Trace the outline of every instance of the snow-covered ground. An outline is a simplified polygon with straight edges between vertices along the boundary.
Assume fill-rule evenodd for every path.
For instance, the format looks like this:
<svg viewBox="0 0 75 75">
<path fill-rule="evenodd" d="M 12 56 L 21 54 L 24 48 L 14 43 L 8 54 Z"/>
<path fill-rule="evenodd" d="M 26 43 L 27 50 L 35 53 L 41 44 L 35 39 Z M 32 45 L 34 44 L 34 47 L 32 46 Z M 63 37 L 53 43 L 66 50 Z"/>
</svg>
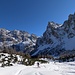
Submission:
<svg viewBox="0 0 75 75">
<path fill-rule="evenodd" d="M 40 64 L 40 65 L 39 69 L 36 65 L 36 64 L 32 66 L 28 66 L 20 65 L 17 64 L 13 66 L 9 67 L 3 67 L 5 68 L 0 67 L 0 75 L 75 75 L 75 62 L 69 62 L 61 63 L 55 62 L 57 63 L 49 62 L 51 63 L 44 64 Z"/>
</svg>

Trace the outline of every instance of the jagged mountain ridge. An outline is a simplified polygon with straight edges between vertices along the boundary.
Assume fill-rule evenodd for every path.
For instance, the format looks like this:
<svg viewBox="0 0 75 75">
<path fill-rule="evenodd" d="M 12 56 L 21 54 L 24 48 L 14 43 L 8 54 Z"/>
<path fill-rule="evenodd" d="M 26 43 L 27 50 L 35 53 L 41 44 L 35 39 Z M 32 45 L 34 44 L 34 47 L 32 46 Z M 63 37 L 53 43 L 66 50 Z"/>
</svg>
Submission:
<svg viewBox="0 0 75 75">
<path fill-rule="evenodd" d="M 59 24 L 52 22 L 48 22 L 48 25 L 46 30 L 43 34 L 43 36 L 37 39 L 36 48 L 36 50 L 33 55 L 32 53 L 32 57 L 33 56 L 41 54 L 48 55 L 46 54 L 58 55 L 66 50 L 75 50 L 75 12 L 74 14 L 70 14 L 68 17 L 68 20 L 67 20 L 62 24 L 63 25 Z"/>
<path fill-rule="evenodd" d="M 44 31 L 43 36 L 38 38 L 37 36 L 33 34 L 29 34 L 28 32 L 24 31 L 15 30 L 11 31 L 1 28 L 0 31 L 0 50 L 3 50 L 3 47 L 7 47 L 10 46 L 14 47 L 17 51 L 23 51 L 25 54 L 25 52 L 30 53 L 30 51 L 32 56 L 33 56 L 41 54 L 48 55 L 46 54 L 53 55 L 58 55 L 66 50 L 75 50 L 75 12 L 74 14 L 70 14 L 68 17 L 68 21 L 67 19 L 63 24 L 59 24 L 52 22 L 48 22 L 47 28 L 45 32 Z"/>
<path fill-rule="evenodd" d="M 8 47 L 12 46 L 13 47 L 14 45 L 15 50 L 19 51 L 23 51 L 23 52 L 28 51 L 31 52 L 29 51 L 34 50 L 34 47 L 36 43 L 37 37 L 35 34 L 29 34 L 28 32 L 24 31 L 16 30 L 10 31 L 3 28 L 0 28 L 0 50 L 3 50 L 3 47 Z"/>
</svg>

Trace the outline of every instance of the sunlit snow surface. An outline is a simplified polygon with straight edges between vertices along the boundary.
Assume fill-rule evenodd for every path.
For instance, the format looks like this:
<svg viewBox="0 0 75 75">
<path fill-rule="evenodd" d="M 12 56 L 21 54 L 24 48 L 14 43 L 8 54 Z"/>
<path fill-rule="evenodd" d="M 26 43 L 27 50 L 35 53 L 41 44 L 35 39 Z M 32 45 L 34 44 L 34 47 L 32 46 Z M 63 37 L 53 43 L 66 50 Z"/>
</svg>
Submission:
<svg viewBox="0 0 75 75">
<path fill-rule="evenodd" d="M 44 64 L 40 64 L 40 65 L 39 69 L 36 65 L 36 64 L 32 66 L 31 66 L 17 65 L 17 64 L 13 66 L 9 67 L 3 67 L 5 68 L 0 67 L 0 75 L 75 75 L 75 62 L 69 62 L 61 63 L 55 62 L 57 63 L 51 62 L 50 63 Z"/>
</svg>

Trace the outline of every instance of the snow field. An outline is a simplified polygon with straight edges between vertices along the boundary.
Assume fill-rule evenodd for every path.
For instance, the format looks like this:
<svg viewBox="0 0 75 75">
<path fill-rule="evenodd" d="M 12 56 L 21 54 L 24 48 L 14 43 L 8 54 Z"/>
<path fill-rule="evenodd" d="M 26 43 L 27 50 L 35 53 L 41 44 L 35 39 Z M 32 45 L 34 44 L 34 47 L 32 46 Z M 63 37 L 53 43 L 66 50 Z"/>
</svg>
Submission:
<svg viewBox="0 0 75 75">
<path fill-rule="evenodd" d="M 49 63 L 45 64 L 40 64 L 40 65 L 39 69 L 36 65 L 36 64 L 32 66 L 27 66 L 15 64 L 14 66 L 8 67 L 3 67 L 5 68 L 0 67 L 0 75 L 75 75 L 75 62 L 69 62 L 61 63 L 55 62 L 57 63 L 51 62 L 48 64 Z"/>
</svg>

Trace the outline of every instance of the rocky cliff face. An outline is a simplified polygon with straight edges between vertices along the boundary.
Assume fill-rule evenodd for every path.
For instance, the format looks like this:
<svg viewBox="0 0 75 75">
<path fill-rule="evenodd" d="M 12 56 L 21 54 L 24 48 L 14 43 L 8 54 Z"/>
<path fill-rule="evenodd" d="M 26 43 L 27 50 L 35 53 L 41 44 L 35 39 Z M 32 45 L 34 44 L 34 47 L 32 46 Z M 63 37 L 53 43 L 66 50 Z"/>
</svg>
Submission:
<svg viewBox="0 0 75 75">
<path fill-rule="evenodd" d="M 37 47 L 35 53 L 33 55 L 41 54 L 45 54 L 43 55 L 48 54 L 58 55 L 65 50 L 75 50 L 75 14 L 71 14 L 68 16 L 68 20 L 67 20 L 62 24 L 63 25 L 52 22 L 48 22 L 47 28 L 45 32 L 44 32 L 42 37 L 38 38 L 36 46 Z"/>
<path fill-rule="evenodd" d="M 36 43 L 37 37 L 37 36 L 33 34 L 29 34 L 28 32 L 16 30 L 11 31 L 1 28 L 0 31 L 0 50 L 3 50 L 3 47 L 10 47 L 10 46 L 14 48 L 18 51 L 29 52 L 35 49 L 34 48 L 34 47 Z"/>
</svg>

